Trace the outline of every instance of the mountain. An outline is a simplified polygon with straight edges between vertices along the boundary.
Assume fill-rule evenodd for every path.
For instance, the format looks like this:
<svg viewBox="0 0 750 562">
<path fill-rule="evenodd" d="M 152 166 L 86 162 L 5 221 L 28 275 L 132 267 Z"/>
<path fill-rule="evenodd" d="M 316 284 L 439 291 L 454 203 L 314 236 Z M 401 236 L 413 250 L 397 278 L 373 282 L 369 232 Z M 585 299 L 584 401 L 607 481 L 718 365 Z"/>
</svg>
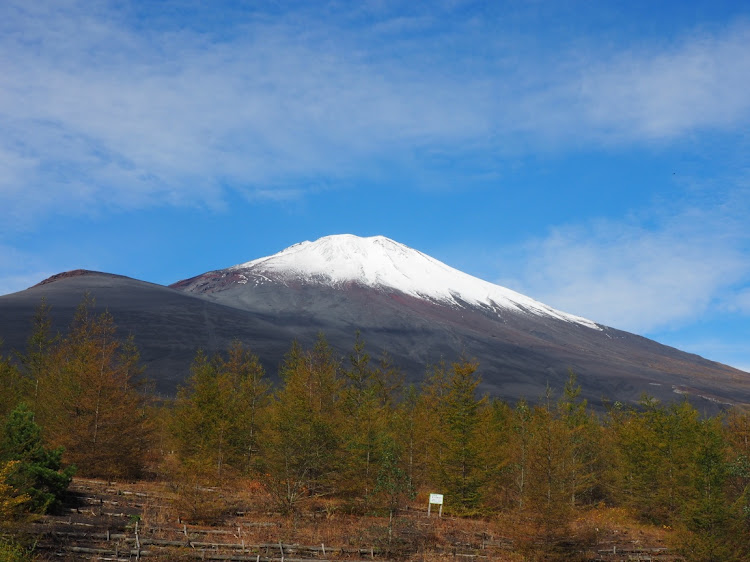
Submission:
<svg viewBox="0 0 750 562">
<path fill-rule="evenodd" d="M 83 271 L 61 274 L 25 291 L 0 297 L 0 335 L 5 341 L 4 351 L 23 348 L 30 331 L 32 314 L 44 295 L 53 308 L 54 329 L 64 329 L 85 292 L 95 297 L 98 309 L 111 311 L 122 335 L 133 334 L 148 372 L 162 394 L 172 394 L 186 375 L 198 347 L 210 353 L 225 349 L 236 337 L 258 354 L 272 377 L 293 339 L 310 346 L 321 331 L 344 358 L 351 348 L 359 329 L 374 360 L 385 350 L 410 381 L 420 381 L 430 363 L 456 360 L 462 355 L 479 360 L 483 391 L 511 400 L 523 397 L 536 401 L 548 385 L 560 391 L 572 369 L 590 403 L 601 408 L 602 400 L 635 402 L 645 393 L 664 400 L 674 400 L 685 394 L 712 412 L 721 404 L 750 403 L 750 374 L 552 308 L 516 292 L 467 275 L 413 249 L 383 237 L 362 238 L 340 234 L 294 245 L 275 255 L 203 274 L 166 287 L 111 274 Z"/>
<path fill-rule="evenodd" d="M 594 322 L 561 312 L 518 293 L 468 275 L 420 252 L 382 236 L 363 238 L 351 235 L 336 235 L 296 244 L 273 256 L 262 258 L 173 284 L 173 288 L 196 294 L 215 296 L 217 300 L 230 301 L 234 304 L 250 302 L 255 291 L 247 291 L 247 285 L 255 289 L 270 284 L 303 284 L 337 288 L 343 290 L 352 285 L 377 291 L 417 298 L 443 306 L 483 308 L 502 316 L 503 311 L 526 312 L 545 317 L 550 317 L 599 329 Z M 236 290 L 232 299 L 226 297 L 233 284 Z"/>
<path fill-rule="evenodd" d="M 276 358 L 283 355 L 295 335 L 273 320 L 260 314 L 254 315 L 162 286 L 118 275 L 82 270 L 77 270 L 56 275 L 26 290 L 8 295 L 0 296 L 0 337 L 3 341 L 2 355 L 8 355 L 15 351 L 23 351 L 31 331 L 32 318 L 43 297 L 51 307 L 52 333 L 63 333 L 72 320 L 74 313 L 86 293 L 95 298 L 95 312 L 107 310 L 112 314 L 120 336 L 133 335 L 148 376 L 154 380 L 157 393 L 164 395 L 174 395 L 177 387 L 185 378 L 198 348 L 210 353 L 226 349 L 235 338 L 252 343 L 254 348 L 267 350 L 267 356 Z M 268 370 L 275 371 L 277 362 L 264 364 Z"/>
<path fill-rule="evenodd" d="M 462 354 L 480 361 L 484 391 L 511 399 L 523 396 L 534 400 L 543 394 L 547 384 L 561 390 L 570 370 L 576 372 L 584 394 L 592 403 L 601 404 L 602 399 L 636 402 L 644 392 L 669 401 L 683 393 L 715 403 L 750 402 L 749 374 L 623 331 L 553 309 L 526 296 L 460 272 L 424 254 L 381 236 L 366 238 L 340 234 L 294 245 L 274 255 L 173 283 L 172 288 L 235 308 L 280 319 L 285 326 L 309 339 L 314 331 L 322 331 L 342 352 L 359 329 L 372 349 L 386 349 L 413 381 L 421 378 L 428 363 L 456 359 Z"/>
</svg>

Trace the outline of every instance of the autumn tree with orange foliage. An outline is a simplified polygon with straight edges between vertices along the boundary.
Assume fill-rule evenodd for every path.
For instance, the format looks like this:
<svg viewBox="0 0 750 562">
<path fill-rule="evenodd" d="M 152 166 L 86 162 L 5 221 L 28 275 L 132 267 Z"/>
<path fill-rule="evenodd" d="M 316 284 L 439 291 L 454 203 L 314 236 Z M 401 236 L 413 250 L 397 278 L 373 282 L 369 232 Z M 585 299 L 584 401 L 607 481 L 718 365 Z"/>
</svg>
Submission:
<svg viewBox="0 0 750 562">
<path fill-rule="evenodd" d="M 78 307 L 67 335 L 53 344 L 44 359 L 45 370 L 38 373 L 38 387 L 35 393 L 35 410 L 48 442 L 54 447 L 64 447 L 65 461 L 78 467 L 79 474 L 111 478 L 123 477 L 134 478 L 141 474 L 150 437 L 150 429 L 146 415 L 146 399 L 140 388 L 142 370 L 139 365 L 139 354 L 131 339 L 121 341 L 117 336 L 113 317 L 107 312 L 95 314 L 93 298 L 86 296 Z"/>
</svg>

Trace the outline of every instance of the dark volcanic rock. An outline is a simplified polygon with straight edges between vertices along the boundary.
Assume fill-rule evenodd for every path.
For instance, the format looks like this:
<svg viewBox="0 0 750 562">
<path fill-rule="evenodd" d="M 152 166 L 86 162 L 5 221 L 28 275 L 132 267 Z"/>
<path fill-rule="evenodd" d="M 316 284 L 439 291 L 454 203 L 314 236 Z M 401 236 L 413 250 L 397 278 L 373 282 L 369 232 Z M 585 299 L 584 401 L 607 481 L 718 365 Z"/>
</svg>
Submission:
<svg viewBox="0 0 750 562">
<path fill-rule="evenodd" d="M 317 330 L 323 331 L 334 345 L 345 353 L 356 330 L 360 330 L 371 351 L 386 350 L 412 381 L 421 380 L 427 365 L 443 359 L 453 361 L 462 355 L 479 360 L 483 392 L 513 400 L 523 397 L 535 401 L 543 395 L 548 384 L 559 392 L 563 387 L 571 370 L 576 373 L 584 395 L 594 407 L 602 407 L 607 401 L 637 402 L 645 393 L 670 402 L 688 395 L 701 407 L 714 411 L 722 404 L 750 403 L 750 375 L 732 368 L 633 334 L 602 326 L 598 329 L 559 319 L 509 310 L 500 312 L 463 303 L 453 306 L 413 297 L 396 291 L 368 287 L 352 282 L 333 287 L 310 281 L 273 280 L 266 272 L 257 275 L 243 270 L 241 283 L 236 270 L 223 270 L 177 283 L 173 287 L 196 292 L 215 302 L 276 318 L 297 336 L 309 341 Z"/>
<path fill-rule="evenodd" d="M 420 381 L 429 363 L 457 360 L 461 355 L 480 361 L 481 391 L 512 400 L 522 397 L 535 401 L 543 395 L 547 385 L 560 392 L 571 370 L 577 374 L 585 398 L 600 409 L 604 401 L 635 402 L 644 392 L 666 401 L 689 396 L 705 411 L 716 411 L 720 404 L 750 403 L 750 374 L 606 326 L 598 329 L 568 321 L 516 311 L 497 310 L 461 303 L 450 306 L 397 292 L 349 283 L 334 287 L 306 281 L 289 282 L 219 271 L 181 282 L 169 288 L 121 276 L 91 272 L 60 275 L 24 291 L 0 297 L 0 336 L 4 341 L 3 354 L 23 349 L 31 330 L 31 319 L 43 296 L 51 306 L 55 331 L 65 331 L 85 293 L 94 296 L 98 310 L 110 310 L 122 336 L 133 334 L 149 376 L 160 393 L 171 396 L 188 374 L 190 365 L 199 347 L 210 353 L 226 349 L 233 339 L 239 339 L 258 355 L 272 378 L 293 339 L 310 346 L 321 331 L 344 358 L 351 349 L 356 331 L 360 329 L 374 360 L 385 350 L 410 381 Z"/>
<path fill-rule="evenodd" d="M 64 332 L 72 320 L 74 312 L 86 293 L 94 297 L 97 311 L 108 310 L 113 316 L 120 336 L 133 335 L 140 352 L 147 376 L 154 380 L 158 393 L 173 395 L 188 374 L 191 363 L 198 349 L 211 353 L 226 349 L 234 338 L 250 343 L 252 347 L 264 350 L 263 358 L 272 358 L 264 364 L 271 373 L 276 371 L 278 358 L 282 357 L 294 337 L 289 331 L 275 323 L 274 319 L 234 309 L 165 287 L 121 276 L 79 270 L 73 274 L 62 274 L 24 291 L 0 297 L 0 336 L 4 340 L 3 351 L 6 355 L 12 350 L 23 351 L 31 331 L 31 319 L 44 296 L 52 308 L 53 331 Z"/>
</svg>

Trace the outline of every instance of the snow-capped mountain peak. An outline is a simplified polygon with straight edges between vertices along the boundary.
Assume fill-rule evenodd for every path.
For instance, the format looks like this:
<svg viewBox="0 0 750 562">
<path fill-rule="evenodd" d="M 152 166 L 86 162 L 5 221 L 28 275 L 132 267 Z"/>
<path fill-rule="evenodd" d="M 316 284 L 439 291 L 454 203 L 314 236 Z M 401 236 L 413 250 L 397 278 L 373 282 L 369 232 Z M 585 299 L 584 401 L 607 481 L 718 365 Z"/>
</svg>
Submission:
<svg viewBox="0 0 750 562">
<path fill-rule="evenodd" d="M 383 236 L 363 237 L 344 234 L 323 237 L 313 242 L 307 241 L 296 244 L 272 256 L 261 258 L 229 268 L 233 272 L 244 276 L 249 274 L 256 279 L 267 277 L 283 281 L 301 280 L 306 282 L 336 285 L 354 283 L 382 290 L 396 291 L 419 298 L 456 306 L 467 304 L 489 308 L 499 312 L 509 310 L 547 316 L 597 329 L 598 325 L 589 320 L 559 311 L 514 291 L 482 280 L 462 272 L 418 251 Z"/>
</svg>

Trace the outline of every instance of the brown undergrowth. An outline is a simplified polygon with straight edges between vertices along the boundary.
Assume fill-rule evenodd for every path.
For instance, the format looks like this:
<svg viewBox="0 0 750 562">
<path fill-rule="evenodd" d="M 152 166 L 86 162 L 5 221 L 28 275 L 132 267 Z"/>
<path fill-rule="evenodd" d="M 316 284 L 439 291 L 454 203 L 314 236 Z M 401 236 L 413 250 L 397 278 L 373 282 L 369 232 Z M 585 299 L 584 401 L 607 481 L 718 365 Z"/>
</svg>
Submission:
<svg viewBox="0 0 750 562">
<path fill-rule="evenodd" d="M 516 513 L 503 513 L 487 519 L 426 516 L 426 494 L 419 494 L 414 502 L 391 518 L 388 514 L 354 509 L 344 502 L 322 497 L 307 497 L 293 515 L 281 516 L 273 510 L 273 501 L 257 482 L 238 479 L 215 488 L 188 481 L 177 483 L 141 482 L 127 483 L 75 479 L 64 514 L 45 517 L 26 530 L 38 543 L 38 559 L 102 560 L 116 559 L 124 553 L 144 559 L 169 560 L 195 559 L 278 560 L 355 560 L 454 561 L 615 560 L 608 552 L 647 553 L 654 560 L 676 560 L 665 548 L 670 530 L 641 525 L 625 510 L 601 506 L 579 515 L 561 536 L 540 536 L 537 523 Z"/>
</svg>

